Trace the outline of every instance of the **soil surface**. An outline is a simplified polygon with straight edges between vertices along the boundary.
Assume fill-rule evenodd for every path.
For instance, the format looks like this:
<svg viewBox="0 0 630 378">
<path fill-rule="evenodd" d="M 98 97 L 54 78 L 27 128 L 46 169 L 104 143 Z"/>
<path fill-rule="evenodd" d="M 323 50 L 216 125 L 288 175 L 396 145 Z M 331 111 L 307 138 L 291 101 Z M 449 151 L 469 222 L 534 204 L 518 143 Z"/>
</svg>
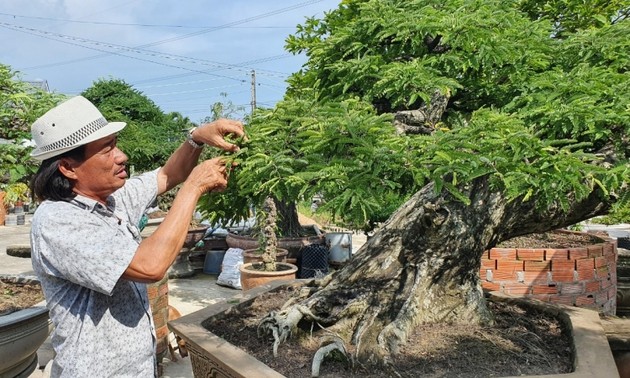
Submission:
<svg viewBox="0 0 630 378">
<path fill-rule="evenodd" d="M 533 234 L 517 237 L 500 243 L 497 247 L 508 248 L 553 248 L 558 249 L 565 248 L 578 247 L 586 245 L 601 243 L 602 241 L 601 237 L 609 237 L 606 233 L 596 234 L 598 233 L 568 232 L 552 232 Z"/>
<path fill-rule="evenodd" d="M 400 353 L 393 358 L 394 372 L 379 367 L 354 365 L 340 354 L 326 358 L 320 370 L 320 377 L 366 377 L 496 377 L 569 373 L 572 369 L 572 358 L 569 338 L 557 319 L 531 309 L 503 303 L 489 302 L 489 306 L 495 317 L 496 325 L 489 327 L 448 325 L 444 324 L 424 325 L 417 327 Z M 311 330 L 311 325 L 303 324 L 300 330 L 279 347 L 278 357 L 274 358 L 272 351 L 273 340 L 257 338 L 257 321 L 271 311 L 280 309 L 291 293 L 287 291 L 283 293 L 273 293 L 258 297 L 251 306 L 236 310 L 225 317 L 204 324 L 209 330 L 244 350 L 287 377 L 310 377 L 312 358 L 319 347 L 318 340 L 324 331 Z M 571 248 L 601 242 L 597 235 L 580 233 L 549 232 L 518 237 L 501 243 L 499 247 L 510 248 L 526 247 L 533 248 Z M 351 355 L 354 347 L 347 344 L 348 351 Z"/>
<path fill-rule="evenodd" d="M 44 299 L 44 296 L 41 287 L 39 283 L 30 283 L 16 282 L 12 280 L 0 279 L 0 315 L 6 315 L 12 312 L 35 305 Z"/>
</svg>

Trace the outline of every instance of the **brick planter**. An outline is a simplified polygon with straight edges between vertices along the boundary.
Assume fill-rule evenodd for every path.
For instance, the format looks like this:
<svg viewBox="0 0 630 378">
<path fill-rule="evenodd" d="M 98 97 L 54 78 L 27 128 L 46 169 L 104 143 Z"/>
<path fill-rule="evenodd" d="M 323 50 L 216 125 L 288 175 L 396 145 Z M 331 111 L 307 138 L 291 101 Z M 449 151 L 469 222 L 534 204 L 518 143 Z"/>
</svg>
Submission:
<svg viewBox="0 0 630 378">
<path fill-rule="evenodd" d="M 605 315 L 614 315 L 616 311 L 617 281 L 616 267 L 617 263 L 617 246 L 615 240 L 598 236 L 602 241 L 596 244 L 575 248 L 558 249 L 552 248 L 500 248 L 492 248 L 482 256 L 480 273 L 483 289 L 491 291 L 496 291 L 510 295 L 537 299 L 543 301 L 593 309 Z"/>
<path fill-rule="evenodd" d="M 161 362 L 168 352 L 168 342 L 169 330 L 167 325 L 168 321 L 168 274 L 163 279 L 155 283 L 147 285 L 148 296 L 153 318 L 154 325 L 156 333 L 157 341 L 156 356 L 158 364 L 158 375 L 162 376 L 162 366 Z"/>
</svg>

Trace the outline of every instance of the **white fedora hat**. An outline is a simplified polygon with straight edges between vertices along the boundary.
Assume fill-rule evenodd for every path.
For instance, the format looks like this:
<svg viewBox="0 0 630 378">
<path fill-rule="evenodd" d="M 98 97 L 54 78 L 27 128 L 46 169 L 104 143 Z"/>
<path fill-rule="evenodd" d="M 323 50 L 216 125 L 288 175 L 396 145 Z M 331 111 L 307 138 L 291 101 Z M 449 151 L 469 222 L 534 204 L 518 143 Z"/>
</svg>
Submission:
<svg viewBox="0 0 630 378">
<path fill-rule="evenodd" d="M 126 122 L 108 122 L 96 107 L 88 100 L 80 95 L 69 99 L 56 106 L 34 122 L 31 128 L 32 137 L 36 145 L 35 150 L 31 152 L 31 156 L 38 160 L 44 160 L 56 156 L 80 146 L 113 134 L 121 130 L 126 126 Z"/>
</svg>

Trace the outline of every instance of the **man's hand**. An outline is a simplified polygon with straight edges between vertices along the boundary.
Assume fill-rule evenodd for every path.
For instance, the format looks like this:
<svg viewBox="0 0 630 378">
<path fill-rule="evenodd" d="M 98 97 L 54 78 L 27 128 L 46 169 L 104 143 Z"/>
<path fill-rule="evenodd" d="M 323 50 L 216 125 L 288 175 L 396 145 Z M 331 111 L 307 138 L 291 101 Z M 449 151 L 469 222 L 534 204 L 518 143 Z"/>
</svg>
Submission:
<svg viewBox="0 0 630 378">
<path fill-rule="evenodd" d="M 187 182 L 193 185 L 198 189 L 200 194 L 212 191 L 219 192 L 224 190 L 227 186 L 227 179 L 228 177 L 226 163 L 225 159 L 220 157 L 207 160 L 196 166 L 188 177 Z"/>
<path fill-rule="evenodd" d="M 225 119 L 219 119 L 209 123 L 202 124 L 194 130 L 192 137 L 195 142 L 202 143 L 222 149 L 226 151 L 234 152 L 240 150 L 237 145 L 230 143 L 225 140 L 226 136 L 230 135 L 236 138 L 243 137 L 244 135 L 244 130 L 243 125 L 240 121 Z"/>
</svg>

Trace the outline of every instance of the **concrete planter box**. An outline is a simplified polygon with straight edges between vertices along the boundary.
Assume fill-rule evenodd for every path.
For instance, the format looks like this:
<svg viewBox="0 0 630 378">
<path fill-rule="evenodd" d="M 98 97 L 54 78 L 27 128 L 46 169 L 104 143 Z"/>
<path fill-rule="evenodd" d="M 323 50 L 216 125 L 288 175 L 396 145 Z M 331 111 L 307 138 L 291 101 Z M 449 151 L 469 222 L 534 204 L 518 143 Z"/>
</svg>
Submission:
<svg viewBox="0 0 630 378">
<path fill-rule="evenodd" d="M 0 377 L 28 377 L 37 367 L 38 362 L 37 351 L 47 338 L 52 329 L 52 324 L 49 318 L 49 313 L 44 300 L 34 306 L 0 316 Z"/>
<path fill-rule="evenodd" d="M 284 376 L 261 362 L 250 355 L 204 328 L 203 323 L 208 319 L 225 311 L 233 306 L 246 303 L 262 293 L 290 283 L 277 281 L 242 293 L 225 302 L 215 304 L 170 322 L 169 328 L 186 341 L 190 354 L 194 377 L 236 378 L 243 377 L 278 378 Z M 510 297 L 500 293 L 492 293 L 493 300 L 516 302 L 541 309 L 558 317 L 573 337 L 574 369 L 572 373 L 527 377 L 534 378 L 572 378 L 617 377 L 618 373 L 613 356 L 608 343 L 606 335 L 597 312 L 588 309 L 545 303 L 541 301 Z"/>
</svg>

